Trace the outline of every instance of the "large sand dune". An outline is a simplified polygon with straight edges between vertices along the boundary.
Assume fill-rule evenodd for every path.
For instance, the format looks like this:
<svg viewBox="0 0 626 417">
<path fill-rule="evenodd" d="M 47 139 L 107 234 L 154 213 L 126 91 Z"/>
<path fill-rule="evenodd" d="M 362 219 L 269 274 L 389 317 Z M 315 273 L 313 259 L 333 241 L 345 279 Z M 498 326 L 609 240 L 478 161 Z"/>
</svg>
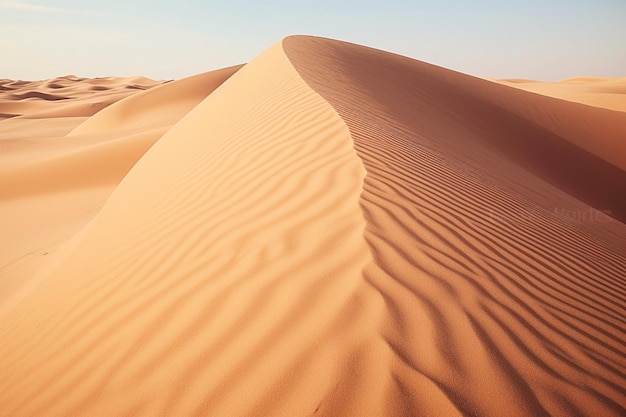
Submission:
<svg viewBox="0 0 626 417">
<path fill-rule="evenodd" d="M 69 76 L 37 83 L 0 80 L 0 226 L 0 416 L 307 416 L 530 416 L 623 416 L 626 412 L 626 140 L 626 113 L 578 103 L 560 94 L 535 94 L 376 50 L 323 38 L 289 37 L 246 64 L 163 84 L 140 78 L 87 80 Z"/>
</svg>

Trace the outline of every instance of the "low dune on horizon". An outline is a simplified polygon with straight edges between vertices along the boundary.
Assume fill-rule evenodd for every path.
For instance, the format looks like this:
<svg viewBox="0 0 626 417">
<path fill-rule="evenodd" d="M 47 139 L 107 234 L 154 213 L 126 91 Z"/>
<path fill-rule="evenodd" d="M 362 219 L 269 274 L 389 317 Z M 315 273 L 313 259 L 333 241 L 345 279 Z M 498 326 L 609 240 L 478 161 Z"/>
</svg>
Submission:
<svg viewBox="0 0 626 417">
<path fill-rule="evenodd" d="M 569 101 L 581 103 L 591 106 L 626 112 L 626 100 L 623 99 L 626 94 L 626 77 L 609 78 L 605 77 L 577 77 L 562 80 L 558 82 L 546 82 L 530 80 L 509 79 L 492 81 L 538 94 L 549 96 Z"/>
<path fill-rule="evenodd" d="M 626 416 L 626 78 L 582 77 L 549 84 L 527 80 L 486 80 L 371 48 L 325 38 L 291 35 L 247 63 L 168 82 L 138 77 L 84 78 L 69 76 L 39 81 L 0 81 L 0 416 Z"/>
</svg>

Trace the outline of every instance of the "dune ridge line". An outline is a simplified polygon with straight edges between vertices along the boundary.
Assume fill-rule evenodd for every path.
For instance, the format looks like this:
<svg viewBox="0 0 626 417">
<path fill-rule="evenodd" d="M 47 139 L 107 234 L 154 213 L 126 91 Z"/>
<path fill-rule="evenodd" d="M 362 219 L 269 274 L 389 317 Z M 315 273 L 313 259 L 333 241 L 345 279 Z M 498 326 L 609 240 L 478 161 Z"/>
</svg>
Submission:
<svg viewBox="0 0 626 417">
<path fill-rule="evenodd" d="M 327 39 L 295 36 L 284 40 L 286 54 L 305 81 L 334 107 L 347 124 L 367 172 L 361 203 L 367 223 L 365 236 L 375 261 L 366 267 L 366 278 L 385 300 L 386 310 L 379 335 L 394 355 L 389 370 L 396 382 L 391 398 L 397 399 L 393 415 L 520 415 L 624 415 L 624 369 L 626 277 L 626 226 L 617 220 L 583 222 L 553 214 L 560 207 L 577 213 L 591 208 L 570 194 L 570 184 L 562 183 L 559 190 L 543 168 L 528 162 L 527 155 L 501 133 L 524 135 L 525 128 L 540 136 L 533 143 L 553 140 L 554 131 L 564 133 L 558 120 L 542 132 L 534 128 L 546 120 L 527 109 L 549 110 L 558 105 L 576 110 L 577 123 L 584 125 L 586 121 L 576 105 L 522 92 L 382 51 Z M 608 169 L 608 176 L 616 173 L 617 180 L 597 176 L 593 181 L 608 194 L 618 191 L 606 184 L 622 184 L 623 171 Z M 553 152 L 570 150 L 567 136 L 554 141 Z M 614 118 L 614 114 L 590 108 L 589 118 L 599 117 Z M 554 169 L 568 170 L 567 162 L 555 159 Z M 504 110 L 494 111 L 493 103 L 509 103 Z"/>
<path fill-rule="evenodd" d="M 370 255 L 362 238 L 365 224 L 358 203 L 364 172 L 346 127 L 335 111 L 298 76 L 278 43 L 241 69 L 186 115 L 146 152 L 117 186 L 79 244 L 50 275 L 0 322 L 1 358 L 0 402 L 11 415 L 252 415 L 260 410 L 271 415 L 291 415 L 329 408 L 382 407 L 386 380 L 374 379 L 386 362 L 369 343 L 382 301 L 363 280 L 362 270 Z M 359 389 L 352 394 L 352 406 L 343 395 L 355 389 L 354 380 L 379 390 L 364 400 Z M 351 369 L 357 367 L 371 373 L 350 379 Z M 353 358 L 364 357 L 362 365 Z"/>
</svg>

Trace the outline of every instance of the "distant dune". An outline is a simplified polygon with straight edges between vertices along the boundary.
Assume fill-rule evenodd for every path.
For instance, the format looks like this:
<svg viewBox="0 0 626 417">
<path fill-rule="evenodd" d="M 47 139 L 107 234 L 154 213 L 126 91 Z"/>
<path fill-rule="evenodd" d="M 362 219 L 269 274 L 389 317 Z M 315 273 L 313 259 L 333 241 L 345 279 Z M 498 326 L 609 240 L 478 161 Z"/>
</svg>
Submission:
<svg viewBox="0 0 626 417">
<path fill-rule="evenodd" d="M 553 83 L 528 80 L 496 80 L 496 82 L 511 86 L 528 91 L 544 95 L 597 107 L 618 111 L 626 112 L 626 77 L 616 78 L 586 77 L 577 77 L 568 79 Z"/>
<path fill-rule="evenodd" d="M 574 79 L 552 84 L 521 80 L 487 81 L 375 49 L 322 38 L 293 36 L 275 44 L 249 63 L 164 83 L 140 77 L 87 79 L 71 76 L 36 82 L 0 80 L 0 351 L 0 416 L 622 416 L 626 414 L 626 86 L 623 79 Z"/>
</svg>

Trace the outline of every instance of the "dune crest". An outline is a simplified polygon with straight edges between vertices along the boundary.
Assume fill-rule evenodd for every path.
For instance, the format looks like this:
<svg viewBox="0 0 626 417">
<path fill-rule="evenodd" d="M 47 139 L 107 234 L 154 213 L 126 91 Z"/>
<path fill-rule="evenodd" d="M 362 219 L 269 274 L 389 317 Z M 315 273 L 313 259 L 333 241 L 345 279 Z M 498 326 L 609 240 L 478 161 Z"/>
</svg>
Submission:
<svg viewBox="0 0 626 417">
<path fill-rule="evenodd" d="M 172 125 L 180 119 L 237 71 L 242 65 L 231 67 L 196 75 L 157 86 L 141 94 L 135 94 L 98 113 L 98 115 L 90 118 L 69 133 L 70 136 L 122 129 L 145 130 L 157 126 Z"/>
<path fill-rule="evenodd" d="M 10 231 L 0 247 L 0 414 L 14 416 L 541 416 L 623 416 L 626 412 L 626 329 L 626 113 L 588 106 L 487 81 L 382 51 L 324 38 L 293 36 L 275 44 L 246 65 L 227 68 L 163 84 L 139 77 L 86 79 L 70 76 L 38 82 L 0 81 L 0 228 Z M 22 98 L 31 90 L 69 99 Z M 560 83 L 577 89 L 589 79 Z"/>
<path fill-rule="evenodd" d="M 0 403 L 10 414 L 93 415 L 251 415 L 257 413 L 288 416 L 328 409 L 366 410 L 384 407 L 385 381 L 376 377 L 386 363 L 367 339 L 382 302 L 361 279 L 369 253 L 362 237 L 364 222 L 358 203 L 364 172 L 346 127 L 332 108 L 303 82 L 284 55 L 280 42 L 235 74 L 164 135 L 118 185 L 76 249 L 0 323 L 1 351 Z M 356 380 L 371 389 L 371 399 L 361 399 L 359 389 L 349 396 Z M 368 373 L 356 379 L 348 377 L 355 366 Z"/>
<path fill-rule="evenodd" d="M 386 311 L 379 334 L 395 357 L 389 369 L 395 381 L 394 398 L 404 398 L 405 410 L 396 415 L 450 415 L 437 409 L 424 381 L 430 382 L 461 414 L 486 416 L 593 415 L 624 415 L 624 358 L 625 326 L 626 226 L 571 196 L 572 183 L 555 184 L 542 165 L 532 165 L 512 135 L 537 134 L 528 145 L 552 141 L 554 169 L 568 170 L 567 162 L 558 157 L 571 151 L 570 136 L 555 138 L 554 132 L 578 134 L 563 127 L 557 117 L 551 126 L 537 110 L 544 109 L 565 118 L 564 108 L 570 107 L 573 124 L 581 126 L 595 117 L 624 120 L 592 109 L 585 113 L 566 102 L 562 104 L 381 51 L 321 38 L 293 37 L 285 39 L 285 51 L 305 81 L 332 104 L 346 122 L 367 172 L 361 201 L 367 223 L 365 236 L 375 259 L 366 269 L 366 277 L 385 299 Z M 597 175 L 594 185 L 616 194 L 603 180 L 624 187 L 624 171 L 608 169 L 604 173 L 618 176 L 615 180 Z M 626 125 L 604 126 L 621 133 Z M 591 173 L 594 168 L 582 165 L 576 168 Z M 614 208 L 624 214 L 620 199 Z M 594 158 L 584 158 L 590 165 L 599 163 Z M 582 213 L 596 213 L 583 219 Z"/>
</svg>

